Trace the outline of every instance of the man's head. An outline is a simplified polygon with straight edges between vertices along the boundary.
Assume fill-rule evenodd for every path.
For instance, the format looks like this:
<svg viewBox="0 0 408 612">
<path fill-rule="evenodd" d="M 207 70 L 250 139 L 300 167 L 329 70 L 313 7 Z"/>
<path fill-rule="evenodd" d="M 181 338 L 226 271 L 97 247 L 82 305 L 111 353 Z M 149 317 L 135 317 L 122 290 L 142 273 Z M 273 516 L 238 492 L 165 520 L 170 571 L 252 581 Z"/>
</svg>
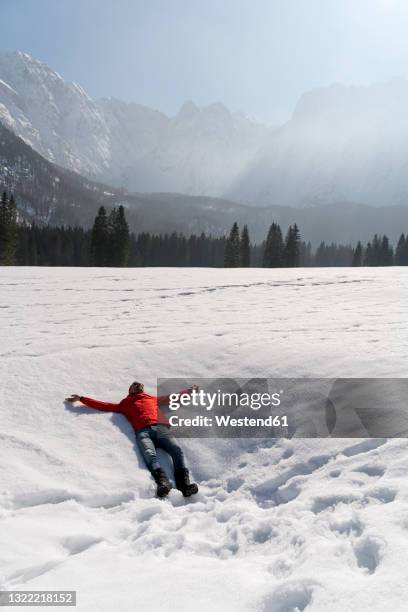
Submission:
<svg viewBox="0 0 408 612">
<path fill-rule="evenodd" d="M 144 388 L 144 385 L 141 383 L 136 381 L 132 383 L 129 388 L 129 394 L 134 394 L 138 393 L 143 392 Z"/>
</svg>

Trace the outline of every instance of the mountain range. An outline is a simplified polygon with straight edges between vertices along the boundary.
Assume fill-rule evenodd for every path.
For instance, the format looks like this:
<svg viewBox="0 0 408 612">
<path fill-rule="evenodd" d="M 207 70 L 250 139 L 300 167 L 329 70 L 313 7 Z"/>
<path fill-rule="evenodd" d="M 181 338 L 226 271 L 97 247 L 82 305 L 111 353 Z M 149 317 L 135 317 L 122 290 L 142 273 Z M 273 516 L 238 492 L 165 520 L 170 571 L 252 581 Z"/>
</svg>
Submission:
<svg viewBox="0 0 408 612">
<path fill-rule="evenodd" d="M 367 242 L 375 232 L 385 232 L 395 244 L 402 230 L 408 231 L 408 206 L 372 207 L 343 202 L 336 205 L 299 208 L 277 206 L 263 207 L 253 207 L 224 199 L 173 193 L 132 193 L 89 180 L 74 172 L 48 161 L 7 128 L 0 123 L 0 186 L 15 194 L 20 216 L 30 222 L 90 226 L 100 205 L 110 207 L 122 204 L 126 207 L 127 215 L 131 229 L 136 232 L 148 231 L 154 233 L 182 232 L 186 234 L 205 232 L 214 235 L 222 235 L 227 233 L 235 220 L 242 227 L 244 223 L 248 224 L 252 240 L 258 243 L 263 240 L 272 220 L 280 223 L 284 231 L 291 224 L 296 223 L 300 226 L 302 238 L 316 246 L 321 240 L 354 244 L 360 239 Z"/>
<path fill-rule="evenodd" d="M 365 88 L 335 86 L 310 92 L 301 98 L 290 121 L 280 128 L 269 128 L 256 123 L 244 115 L 230 112 L 220 103 L 200 109 L 191 102 L 185 103 L 176 117 L 170 118 L 156 110 L 114 99 L 92 100 L 79 85 L 67 82 L 44 64 L 23 53 L 0 54 L 0 185 L 16 194 L 21 216 L 38 222 L 90 225 L 99 206 L 125 205 L 132 230 L 139 231 L 225 234 L 236 219 L 242 225 L 248 223 L 253 241 L 262 240 L 271 221 L 278 221 L 285 230 L 290 223 L 298 222 L 304 238 L 315 245 L 322 240 L 355 244 L 358 239 L 367 240 L 375 233 L 385 232 L 394 243 L 401 232 L 408 230 L 408 172 L 408 83 L 401 80 Z"/>
<path fill-rule="evenodd" d="M 92 180 L 138 192 L 168 192 L 224 198 L 255 206 L 280 206 L 305 207 L 352 202 L 376 206 L 408 205 L 408 81 L 400 79 L 370 86 L 333 86 L 311 90 L 301 97 L 290 120 L 283 126 L 273 128 L 258 123 L 242 113 L 229 112 L 220 102 L 200 109 L 192 102 L 186 102 L 175 117 L 136 103 L 127 103 L 115 98 L 93 99 L 77 84 L 68 82 L 45 64 L 22 52 L 0 53 L 0 121 L 45 158 Z"/>
<path fill-rule="evenodd" d="M 228 196 L 244 201 L 251 201 L 263 206 L 275 202 L 281 205 L 306 206 L 333 204 L 344 201 L 359 202 L 374 206 L 408 205 L 408 80 L 396 79 L 387 83 L 363 87 L 346 87 L 339 85 L 313 90 L 303 95 L 296 106 L 290 121 L 275 131 L 257 153 L 249 165 L 227 192 Z"/>
<path fill-rule="evenodd" d="M 114 98 L 92 100 L 79 85 L 67 82 L 57 73 L 44 64 L 21 52 L 0 54 L 0 120 L 38 152 L 49 160 L 92 179 L 108 183 L 134 191 L 160 191 L 181 192 L 189 194 L 221 196 L 241 174 L 265 139 L 268 129 L 253 122 L 243 114 L 230 112 L 221 104 L 213 104 L 201 109 L 191 102 L 185 102 L 176 117 L 170 118 L 163 113 L 135 103 L 126 103 Z"/>
</svg>

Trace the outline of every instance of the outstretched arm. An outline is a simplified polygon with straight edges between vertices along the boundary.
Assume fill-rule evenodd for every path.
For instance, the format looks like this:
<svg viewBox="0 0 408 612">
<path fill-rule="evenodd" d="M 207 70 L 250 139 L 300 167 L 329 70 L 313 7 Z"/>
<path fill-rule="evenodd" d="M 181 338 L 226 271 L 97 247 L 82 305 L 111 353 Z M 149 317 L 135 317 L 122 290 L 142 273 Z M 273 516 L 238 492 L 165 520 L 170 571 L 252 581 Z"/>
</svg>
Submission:
<svg viewBox="0 0 408 612">
<path fill-rule="evenodd" d="M 112 411 L 114 412 L 119 410 L 120 404 L 100 401 L 87 397 L 74 394 L 66 400 L 72 403 L 76 402 L 74 401 L 79 401 L 88 407 L 104 411 Z"/>
</svg>

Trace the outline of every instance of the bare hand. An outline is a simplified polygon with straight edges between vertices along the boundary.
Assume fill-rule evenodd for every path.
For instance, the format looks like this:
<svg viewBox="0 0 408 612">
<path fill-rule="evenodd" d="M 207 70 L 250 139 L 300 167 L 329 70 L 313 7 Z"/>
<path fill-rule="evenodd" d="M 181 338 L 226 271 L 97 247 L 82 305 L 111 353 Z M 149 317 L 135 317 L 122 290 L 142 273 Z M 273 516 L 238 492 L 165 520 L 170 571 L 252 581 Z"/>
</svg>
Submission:
<svg viewBox="0 0 408 612">
<path fill-rule="evenodd" d="M 69 398 L 66 398 L 66 401 L 73 403 L 77 401 L 80 401 L 80 396 L 76 394 L 72 394 Z"/>
</svg>

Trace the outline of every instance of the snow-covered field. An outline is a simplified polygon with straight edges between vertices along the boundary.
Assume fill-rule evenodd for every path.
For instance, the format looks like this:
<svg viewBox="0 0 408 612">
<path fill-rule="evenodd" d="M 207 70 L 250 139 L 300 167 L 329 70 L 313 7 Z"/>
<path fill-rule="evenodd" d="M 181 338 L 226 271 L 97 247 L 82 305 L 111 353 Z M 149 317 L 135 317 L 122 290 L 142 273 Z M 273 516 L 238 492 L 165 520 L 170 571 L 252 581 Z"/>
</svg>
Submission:
<svg viewBox="0 0 408 612">
<path fill-rule="evenodd" d="M 404 440 L 182 440 L 194 477 L 202 487 L 195 499 L 185 500 L 174 490 L 167 501 L 154 499 L 154 486 L 135 449 L 132 429 L 121 416 L 63 404 L 67 394 L 76 393 L 114 401 L 125 396 L 130 381 L 140 380 L 154 393 L 157 377 L 257 376 L 293 377 L 408 377 L 408 327 L 406 323 L 408 296 L 407 269 L 225 270 L 191 269 L 82 269 L 0 268 L 1 299 L 0 589 L 76 589 L 79 611 L 270 611 L 403 611 L 407 610 L 408 518 L 408 442 Z"/>
</svg>

